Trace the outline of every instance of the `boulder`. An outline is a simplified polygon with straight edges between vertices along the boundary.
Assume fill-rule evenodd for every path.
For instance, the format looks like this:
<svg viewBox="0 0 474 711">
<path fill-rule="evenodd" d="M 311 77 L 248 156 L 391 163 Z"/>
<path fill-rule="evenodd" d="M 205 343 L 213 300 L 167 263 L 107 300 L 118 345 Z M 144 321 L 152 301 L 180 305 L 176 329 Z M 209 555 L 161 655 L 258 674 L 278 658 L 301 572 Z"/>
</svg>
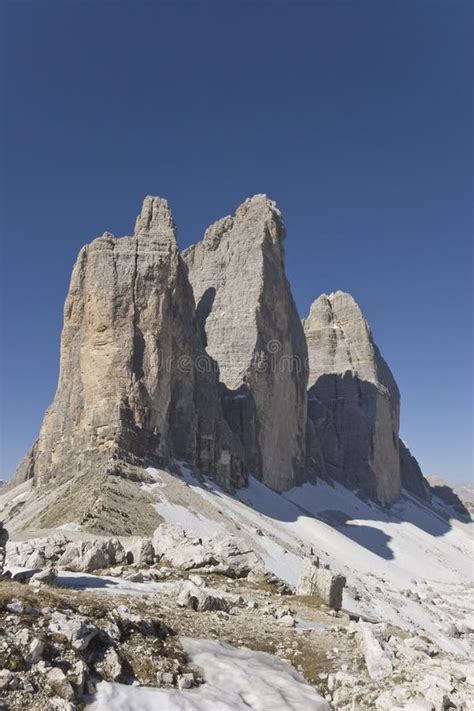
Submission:
<svg viewBox="0 0 474 711">
<path fill-rule="evenodd" d="M 346 584 L 346 578 L 341 575 L 333 573 L 328 569 L 320 566 L 317 559 L 308 558 L 303 561 L 300 575 L 297 586 L 296 593 L 299 595 L 306 595 L 310 596 L 315 595 L 321 598 L 331 609 L 338 610 L 342 609 L 342 604 L 343 590 Z"/>
<path fill-rule="evenodd" d="M 54 567 L 50 567 L 42 570 L 36 573 L 30 578 L 29 583 L 31 586 L 36 587 L 43 585 L 55 586 L 56 582 L 57 576 L 57 571 Z"/>
<path fill-rule="evenodd" d="M 155 552 L 151 538 L 137 538 L 128 544 L 126 548 L 126 560 L 128 564 L 143 565 L 150 565 L 154 562 Z"/>
<path fill-rule="evenodd" d="M 183 583 L 179 591 L 177 598 L 177 604 L 181 607 L 187 607 L 197 611 L 215 611 L 219 610 L 228 612 L 230 608 L 226 600 L 221 597 L 213 595 L 206 589 L 198 586 L 188 580 Z"/>
<path fill-rule="evenodd" d="M 70 616 L 58 611 L 53 611 L 48 627 L 50 632 L 57 634 L 65 638 L 75 650 L 82 650 L 86 649 L 89 643 L 98 631 L 97 627 L 91 623 L 89 619 L 79 614 L 75 614 Z"/>
<path fill-rule="evenodd" d="M 52 691 L 66 701 L 70 701 L 74 699 L 74 691 L 72 686 L 64 672 L 58 667 L 53 667 L 46 672 L 46 681 Z"/>
<path fill-rule="evenodd" d="M 122 673 L 122 662 L 117 652 L 113 647 L 109 647 L 100 661 L 95 664 L 95 668 L 106 681 L 117 681 L 120 677 Z"/>
<path fill-rule="evenodd" d="M 115 538 L 106 538 L 74 542 L 67 545 L 62 555 L 58 560 L 58 566 L 69 570 L 81 572 L 91 572 L 95 570 L 102 569 L 115 564 L 123 563 L 125 559 L 125 552 L 123 547 L 119 540 Z"/>
<path fill-rule="evenodd" d="M 56 563 L 63 553 L 65 549 L 71 542 L 64 534 L 56 534 L 49 537 L 32 538 L 27 541 L 9 541 L 6 548 L 6 558 L 9 565 L 28 568 L 43 568 L 49 564 Z"/>
<path fill-rule="evenodd" d="M 391 675 L 393 668 L 391 656 L 387 648 L 377 639 L 379 632 L 376 625 L 372 625 L 365 623 L 359 623 L 359 628 L 357 637 L 360 648 L 364 656 L 368 672 L 371 679 L 375 681 L 380 681 Z"/>
</svg>

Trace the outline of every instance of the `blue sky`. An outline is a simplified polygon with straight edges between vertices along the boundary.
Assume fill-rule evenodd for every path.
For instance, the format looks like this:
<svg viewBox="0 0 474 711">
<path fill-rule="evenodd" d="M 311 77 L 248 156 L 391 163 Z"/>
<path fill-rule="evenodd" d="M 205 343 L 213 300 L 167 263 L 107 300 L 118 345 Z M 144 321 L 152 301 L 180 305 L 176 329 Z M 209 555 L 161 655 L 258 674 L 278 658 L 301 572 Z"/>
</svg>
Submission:
<svg viewBox="0 0 474 711">
<path fill-rule="evenodd" d="M 56 385 L 63 304 L 74 259 L 80 247 L 107 229 L 118 235 L 130 234 L 144 194 L 167 196 L 177 220 L 181 247 L 200 239 L 207 224 L 231 212 L 250 194 L 264 191 L 279 203 L 287 223 L 287 271 L 302 317 L 319 293 L 342 289 L 351 292 L 359 302 L 402 390 L 401 433 L 427 474 L 441 474 L 454 481 L 468 480 L 472 471 L 472 255 L 470 241 L 472 226 L 472 5 L 469 0 L 422 1 L 228 2 L 63 1 L 2 2 L 2 99 L 7 115 L 2 124 L 2 446 L 0 476 L 7 477 L 36 435 Z"/>
</svg>

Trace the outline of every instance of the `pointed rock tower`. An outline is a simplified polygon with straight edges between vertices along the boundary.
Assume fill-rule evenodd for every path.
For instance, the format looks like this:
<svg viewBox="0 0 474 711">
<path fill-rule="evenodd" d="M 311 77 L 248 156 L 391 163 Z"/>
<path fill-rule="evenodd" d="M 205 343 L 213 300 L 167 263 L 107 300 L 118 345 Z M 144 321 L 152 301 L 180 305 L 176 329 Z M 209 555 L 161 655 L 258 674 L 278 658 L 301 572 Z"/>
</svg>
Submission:
<svg viewBox="0 0 474 711">
<path fill-rule="evenodd" d="M 429 488 L 416 461 L 399 438 L 400 398 L 398 387 L 388 366 L 374 342 L 371 331 L 358 305 L 351 295 L 339 291 L 334 294 L 320 296 L 312 305 L 304 326 L 308 346 L 309 370 L 307 445 L 308 458 L 315 472 L 331 478 L 376 500 L 384 505 L 389 505 L 398 499 L 402 486 L 424 500 L 430 500 Z"/>
<path fill-rule="evenodd" d="M 108 232 L 81 250 L 73 271 L 64 311 L 59 382 L 54 401 L 46 413 L 38 440 L 17 471 L 15 481 L 33 477 L 39 486 L 55 478 L 71 477 L 80 472 L 93 471 L 111 461 L 167 464 L 175 460 L 185 460 L 229 489 L 246 483 L 242 448 L 223 417 L 215 365 L 205 352 L 197 328 L 193 295 L 177 246 L 175 225 L 166 200 L 158 197 L 146 197 L 136 223 L 134 236 L 117 239 Z"/>
<path fill-rule="evenodd" d="M 347 486 L 361 491 L 384 504 L 390 504 L 399 497 L 401 485 L 399 443 L 398 439 L 400 398 L 398 388 L 390 371 L 374 343 L 370 329 L 359 307 L 351 295 L 339 291 L 328 296 L 323 294 L 312 304 L 309 316 L 304 322 L 309 355 L 308 428 L 308 455 L 312 458 L 317 470 Z"/>
<path fill-rule="evenodd" d="M 304 334 L 285 274 L 284 249 L 285 230 L 281 214 L 275 204 L 264 195 L 256 195 L 244 202 L 237 210 L 235 216 L 223 218 L 208 228 L 202 241 L 186 250 L 183 254 L 196 300 L 198 321 L 208 352 L 219 364 L 225 415 L 231 427 L 243 443 L 248 470 L 275 490 L 283 491 L 304 479 L 307 369 L 307 352 Z"/>
</svg>

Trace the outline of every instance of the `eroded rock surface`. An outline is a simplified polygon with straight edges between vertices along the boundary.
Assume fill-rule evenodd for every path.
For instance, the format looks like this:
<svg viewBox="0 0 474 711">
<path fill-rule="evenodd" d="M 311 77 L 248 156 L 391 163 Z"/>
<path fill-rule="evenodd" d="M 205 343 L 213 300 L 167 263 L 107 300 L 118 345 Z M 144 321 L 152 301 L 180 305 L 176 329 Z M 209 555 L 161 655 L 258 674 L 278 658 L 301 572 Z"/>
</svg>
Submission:
<svg viewBox="0 0 474 711">
<path fill-rule="evenodd" d="M 19 467 L 15 483 L 33 477 L 38 484 L 113 465 L 119 460 L 169 462 L 175 459 L 188 461 L 199 470 L 212 476 L 227 488 L 244 484 L 245 478 L 241 447 L 222 416 L 216 375 L 205 353 L 197 330 L 193 296 L 177 246 L 175 225 L 166 200 L 147 196 L 137 220 L 134 236 L 117 239 L 108 232 L 82 249 L 75 265 L 64 310 L 59 383 L 54 401 L 46 413 L 38 440 Z M 194 367 L 200 358 L 207 359 L 205 368 Z"/>
<path fill-rule="evenodd" d="M 374 343 L 370 329 L 354 299 L 349 294 L 338 292 L 328 295 L 323 294 L 315 301 L 304 324 L 309 356 L 308 427 L 308 455 L 318 471 L 351 488 L 360 490 L 384 504 L 389 504 L 397 499 L 400 493 L 399 417 L 400 399 L 398 388 L 390 371 Z"/>
<path fill-rule="evenodd" d="M 223 404 L 228 422 L 242 441 L 249 470 L 269 486 L 279 491 L 287 489 L 304 478 L 307 369 L 306 364 L 307 353 L 304 335 L 284 269 L 284 246 L 285 230 L 281 214 L 275 204 L 264 195 L 256 195 L 239 206 L 234 217 L 225 217 L 209 227 L 202 241 L 186 250 L 183 255 L 194 291 L 200 328 L 209 354 L 218 362 L 223 389 Z"/>
<path fill-rule="evenodd" d="M 307 448 L 309 467 L 324 477 L 329 477 L 387 506 L 397 500 L 402 486 L 422 500 L 429 502 L 431 498 L 429 487 L 416 460 L 399 437 L 400 394 L 393 376 L 375 343 L 369 326 L 356 302 L 350 294 L 339 291 L 330 295 L 322 294 L 312 305 L 304 326 L 308 347 L 309 369 Z"/>
</svg>

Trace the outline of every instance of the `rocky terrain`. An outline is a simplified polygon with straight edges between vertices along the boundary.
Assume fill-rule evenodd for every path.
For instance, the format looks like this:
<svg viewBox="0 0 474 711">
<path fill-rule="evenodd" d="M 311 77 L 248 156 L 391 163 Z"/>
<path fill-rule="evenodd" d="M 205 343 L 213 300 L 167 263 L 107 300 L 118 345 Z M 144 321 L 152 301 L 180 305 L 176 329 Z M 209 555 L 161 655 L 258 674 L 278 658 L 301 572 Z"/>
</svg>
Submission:
<svg viewBox="0 0 474 711">
<path fill-rule="evenodd" d="M 373 341 L 371 331 L 353 297 L 341 292 L 320 296 L 313 304 L 307 319 L 300 321 L 285 273 L 284 241 L 286 236 L 282 215 L 275 203 L 264 195 L 256 195 L 207 229 L 202 241 L 179 254 L 176 227 L 166 199 L 146 197 L 131 237 L 116 238 L 108 231 L 81 250 L 75 265 L 64 310 L 59 383 L 54 400 L 47 412 L 38 438 L 19 466 L 12 483 L 17 485 L 31 478 L 38 487 L 74 480 L 75 491 L 96 478 L 121 480 L 114 488 L 118 498 L 133 474 L 133 466 L 172 466 L 183 460 L 230 491 L 245 485 L 251 474 L 278 492 L 319 477 L 336 480 L 387 506 L 398 499 L 402 486 L 426 501 L 430 491 L 416 460 L 399 439 L 400 399 L 396 382 Z M 113 506 L 107 516 L 120 528 Z"/>
<path fill-rule="evenodd" d="M 64 310 L 59 383 L 36 440 L 11 481 L 0 488 L 0 517 L 9 533 L 0 536 L 0 565 L 5 555 L 5 573 L 0 579 L 0 709 L 49 709 L 238 711 L 242 709 L 434 711 L 471 708 L 474 679 L 469 663 L 474 639 L 471 516 L 460 497 L 444 482 L 426 480 L 414 456 L 399 437 L 400 397 L 396 383 L 353 296 L 339 291 L 318 297 L 301 323 L 285 273 L 285 229 L 279 207 L 264 195 L 256 195 L 206 231 L 203 240 L 179 254 L 176 227 L 166 199 L 146 197 L 132 236 L 118 238 L 107 232 L 82 249 L 74 268 Z"/>
</svg>

